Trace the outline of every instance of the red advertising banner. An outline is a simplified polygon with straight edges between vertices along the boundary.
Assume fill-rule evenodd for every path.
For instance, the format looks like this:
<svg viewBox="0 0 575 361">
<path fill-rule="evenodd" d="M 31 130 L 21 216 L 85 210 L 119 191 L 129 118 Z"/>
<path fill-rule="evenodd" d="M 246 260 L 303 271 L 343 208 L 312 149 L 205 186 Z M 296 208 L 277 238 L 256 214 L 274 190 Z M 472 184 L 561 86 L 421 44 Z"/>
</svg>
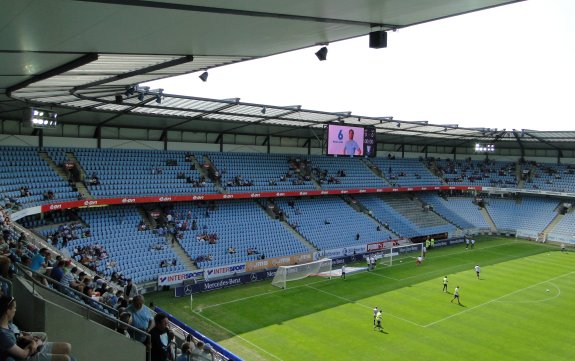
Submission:
<svg viewBox="0 0 575 361">
<path fill-rule="evenodd" d="M 89 207 L 95 207 L 120 204 L 147 203 L 170 202 L 213 200 L 238 199 L 263 198 L 306 196 L 356 194 L 379 193 L 402 192 L 437 190 L 476 190 L 481 191 L 483 187 L 477 186 L 430 186 L 426 187 L 407 187 L 385 188 L 371 188 L 340 190 L 318 190 L 279 192 L 240 193 L 226 194 L 208 194 L 196 195 L 174 196 L 170 195 L 158 196 L 129 197 L 119 198 L 109 198 L 82 200 L 57 203 L 47 204 L 41 206 L 41 213 L 63 209 Z"/>
</svg>

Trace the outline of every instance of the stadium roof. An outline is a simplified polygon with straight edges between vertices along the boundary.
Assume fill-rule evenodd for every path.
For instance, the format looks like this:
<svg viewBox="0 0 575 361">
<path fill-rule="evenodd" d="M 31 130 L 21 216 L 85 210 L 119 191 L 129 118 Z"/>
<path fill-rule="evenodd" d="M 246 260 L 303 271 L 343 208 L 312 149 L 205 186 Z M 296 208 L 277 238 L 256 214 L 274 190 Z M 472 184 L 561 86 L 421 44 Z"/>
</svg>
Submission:
<svg viewBox="0 0 575 361">
<path fill-rule="evenodd" d="M 455 125 L 435 125 L 419 122 L 404 122 L 387 117 L 377 118 L 345 113 L 333 113 L 290 107 L 242 103 L 237 99 L 219 100 L 161 94 L 152 90 L 129 88 L 148 81 L 205 70 L 234 63 L 366 35 L 375 30 L 392 30 L 511 3 L 518 0 L 431 0 L 423 2 L 418 0 L 349 1 L 345 0 L 237 1 L 226 0 L 198 1 L 170 0 L 145 1 L 125 0 L 0 0 L 0 70 L 0 117 L 7 119 L 22 119 L 24 111 L 32 105 L 49 106 L 60 114 L 59 123 L 90 126 L 158 129 L 165 132 L 173 130 L 307 137 L 318 137 L 327 122 L 341 122 L 354 125 L 372 125 L 378 129 L 378 140 L 390 143 L 459 146 L 472 142 L 498 142 L 506 147 L 517 148 L 571 149 L 575 143 L 575 132 L 552 132 L 462 128 Z"/>
</svg>

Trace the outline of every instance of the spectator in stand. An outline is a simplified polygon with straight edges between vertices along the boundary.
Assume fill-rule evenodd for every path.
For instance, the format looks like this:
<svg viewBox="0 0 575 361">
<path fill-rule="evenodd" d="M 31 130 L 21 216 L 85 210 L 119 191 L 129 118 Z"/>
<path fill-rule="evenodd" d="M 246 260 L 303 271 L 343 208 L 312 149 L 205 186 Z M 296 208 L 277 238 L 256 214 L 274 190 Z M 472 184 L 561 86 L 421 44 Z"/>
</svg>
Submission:
<svg viewBox="0 0 575 361">
<path fill-rule="evenodd" d="M 100 296 L 99 301 L 100 302 L 107 305 L 110 305 L 110 298 L 115 296 L 114 291 L 115 290 L 111 287 L 106 286 L 106 290 L 98 289 L 97 292 L 100 292 Z M 104 283 L 102 286 L 106 285 Z"/>
<path fill-rule="evenodd" d="M 90 285 L 88 285 L 83 288 L 83 294 L 88 297 L 91 298 L 95 297 L 94 296 L 94 290 L 92 286 Z"/>
<path fill-rule="evenodd" d="M 111 307 L 116 308 L 121 298 L 122 300 L 123 298 L 123 291 L 121 290 L 119 290 L 114 293 L 112 288 L 112 292 L 110 296 L 107 300 L 107 304 Z"/>
<path fill-rule="evenodd" d="M 22 257 L 21 255 L 20 262 L 21 264 L 29 268 L 31 263 L 31 258 L 25 255 L 23 255 Z M 30 276 L 31 276 L 31 272 L 26 270 L 23 271 Z"/>
<path fill-rule="evenodd" d="M 144 303 L 144 299 L 142 295 L 136 295 L 133 299 L 131 304 L 124 310 L 132 315 L 132 323 L 134 327 L 139 329 L 145 332 L 149 332 L 154 326 L 154 321 L 153 317 L 152 312 Z M 133 338 L 145 344 L 147 344 L 149 341 L 146 336 L 140 333 L 136 333 Z"/>
<path fill-rule="evenodd" d="M 198 353 L 198 354 L 194 360 L 205 361 L 213 361 L 214 359 L 214 352 L 212 346 L 209 344 L 204 344 L 202 348 L 201 353 Z"/>
<path fill-rule="evenodd" d="M 117 304 L 113 307 L 119 311 L 121 311 L 126 310 L 129 305 L 127 300 L 123 297 L 119 297 L 118 300 Z"/>
<path fill-rule="evenodd" d="M 96 288 L 95 291 L 96 292 L 101 296 L 108 292 L 108 287 L 107 283 L 103 280 L 100 280 L 103 282 L 99 282 L 98 285 L 99 287 Z"/>
<path fill-rule="evenodd" d="M 11 262 L 10 258 L 2 256 L 0 256 L 0 277 L 1 277 L 8 280 L 12 278 Z M 2 281 L 0 281 L 0 296 L 3 295 L 8 295 L 9 291 L 9 284 Z"/>
<path fill-rule="evenodd" d="M 76 274 L 78 270 L 77 267 L 72 267 L 71 270 L 65 269 L 64 273 L 60 281 L 61 284 L 67 287 L 71 287 L 78 286 L 78 284 L 76 280 Z"/>
<path fill-rule="evenodd" d="M 71 346 L 69 343 L 57 342 L 48 342 L 44 343 L 41 339 L 27 336 L 17 338 L 15 334 L 10 328 L 9 324 L 13 321 L 14 316 L 16 312 L 16 301 L 13 297 L 1 296 L 0 299 L 0 359 L 6 360 L 13 357 L 19 360 L 36 361 L 43 361 L 47 360 L 54 361 L 74 361 L 73 357 L 69 356 L 71 351 Z"/>
<path fill-rule="evenodd" d="M 132 325 L 132 317 L 131 313 L 127 312 L 120 313 L 119 320 L 129 325 Z M 128 327 L 124 324 L 118 323 L 116 330 L 118 332 L 124 335 L 129 338 L 131 338 L 130 333 L 129 335 Z"/>
<path fill-rule="evenodd" d="M 29 189 L 30 188 L 22 186 L 20 189 L 21 198 L 22 197 L 26 197 L 31 196 L 31 192 L 30 194 Z"/>
<path fill-rule="evenodd" d="M 192 355 L 191 359 L 194 360 L 205 360 L 203 359 L 204 349 L 204 344 L 202 341 L 198 341 L 196 344 L 196 348 L 192 351 Z"/>
<path fill-rule="evenodd" d="M 181 354 L 177 356 L 176 360 L 174 361 L 188 361 L 192 360 L 192 353 L 194 348 L 193 343 L 189 342 L 186 342 L 182 344 L 181 349 Z"/>
<path fill-rule="evenodd" d="M 128 279 L 127 284 L 124 288 L 124 294 L 127 299 L 130 300 L 136 297 L 140 293 L 136 285 L 134 284 L 133 283 L 132 279 Z"/>
<path fill-rule="evenodd" d="M 151 346 L 151 361 L 168 361 L 169 350 L 170 342 L 168 324 L 168 319 L 166 315 L 161 313 L 157 313 L 154 318 L 155 326 L 150 330 Z"/>
<path fill-rule="evenodd" d="M 50 254 L 47 248 L 43 248 L 39 250 L 39 251 L 32 259 L 32 261 L 30 265 L 30 269 L 36 272 L 38 272 L 42 267 L 46 267 L 48 263 L 50 256 Z"/>
<path fill-rule="evenodd" d="M 64 269 L 66 262 L 67 261 L 61 260 L 56 264 L 56 265 L 50 272 L 50 277 L 56 281 L 60 283 L 64 275 L 65 270 Z"/>
</svg>

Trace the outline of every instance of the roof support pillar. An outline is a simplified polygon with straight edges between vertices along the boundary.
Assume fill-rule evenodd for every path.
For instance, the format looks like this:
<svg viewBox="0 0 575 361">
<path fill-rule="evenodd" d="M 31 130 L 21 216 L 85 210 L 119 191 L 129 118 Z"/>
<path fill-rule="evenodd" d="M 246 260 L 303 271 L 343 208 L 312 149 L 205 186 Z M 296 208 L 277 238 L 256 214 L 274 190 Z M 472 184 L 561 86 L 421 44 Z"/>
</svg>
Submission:
<svg viewBox="0 0 575 361">
<path fill-rule="evenodd" d="M 168 142 L 167 131 L 168 130 L 164 129 L 161 134 L 160 139 L 162 142 L 163 140 L 163 145 L 164 151 L 167 151 L 167 144 Z"/>
<path fill-rule="evenodd" d="M 38 138 L 38 145 L 39 149 L 43 149 L 44 145 L 44 129 L 40 129 L 42 128 L 38 129 L 38 134 L 37 132 Z"/>
<path fill-rule="evenodd" d="M 427 159 L 428 155 L 428 146 L 424 146 L 424 147 L 421 151 L 421 153 L 425 153 L 425 159 Z"/>
<path fill-rule="evenodd" d="M 102 131 L 101 126 L 97 126 L 93 137 L 96 138 L 97 138 L 97 148 L 100 149 L 101 149 L 102 145 L 101 144 L 101 139 L 102 141 L 101 135 Z"/>
<path fill-rule="evenodd" d="M 223 133 L 219 133 L 214 143 L 219 143 L 219 152 L 223 153 Z"/>
</svg>

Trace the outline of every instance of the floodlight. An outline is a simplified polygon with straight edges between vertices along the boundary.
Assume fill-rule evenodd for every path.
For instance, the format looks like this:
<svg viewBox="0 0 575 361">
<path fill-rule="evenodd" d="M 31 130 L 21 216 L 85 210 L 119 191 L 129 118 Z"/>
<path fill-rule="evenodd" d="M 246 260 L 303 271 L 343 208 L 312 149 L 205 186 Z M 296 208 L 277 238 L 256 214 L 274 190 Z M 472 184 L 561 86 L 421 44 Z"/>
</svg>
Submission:
<svg viewBox="0 0 575 361">
<path fill-rule="evenodd" d="M 475 152 L 482 153 L 491 153 L 495 152 L 495 148 L 494 144 L 482 144 L 476 143 L 475 146 Z"/>
<path fill-rule="evenodd" d="M 318 50 L 315 54 L 317 58 L 321 61 L 325 61 L 327 57 L 328 50 L 327 47 L 324 46 Z"/>
<path fill-rule="evenodd" d="M 57 120 L 58 114 L 55 112 L 50 110 L 38 109 L 30 108 L 30 114 L 29 123 L 32 127 L 37 128 L 55 128 L 57 125 Z"/>
<path fill-rule="evenodd" d="M 199 77 L 203 82 L 206 82 L 208 78 L 208 72 L 206 71 L 202 73 Z"/>
</svg>

